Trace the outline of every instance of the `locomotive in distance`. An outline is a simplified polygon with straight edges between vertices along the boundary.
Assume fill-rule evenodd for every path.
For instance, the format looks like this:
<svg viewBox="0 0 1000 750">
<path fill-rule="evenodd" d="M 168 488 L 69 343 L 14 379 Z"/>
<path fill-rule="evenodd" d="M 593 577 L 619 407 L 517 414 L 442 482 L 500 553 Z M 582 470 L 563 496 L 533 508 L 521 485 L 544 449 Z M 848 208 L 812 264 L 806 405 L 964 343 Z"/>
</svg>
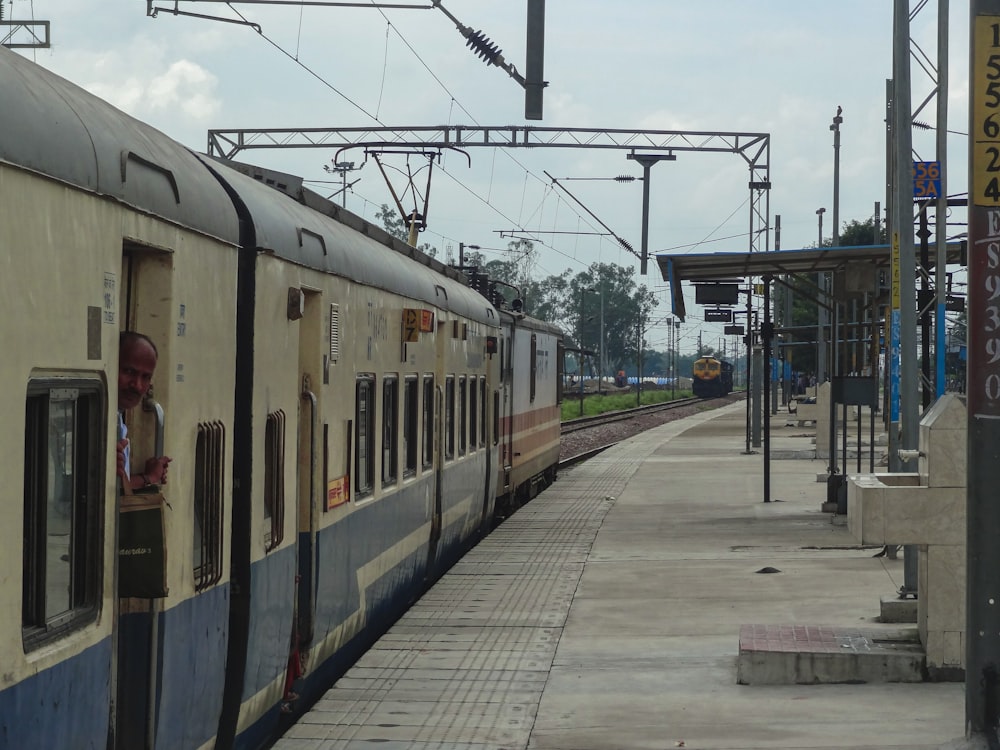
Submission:
<svg viewBox="0 0 1000 750">
<path fill-rule="evenodd" d="M 84 748 L 186 750 L 260 748 L 306 707 L 502 514 L 530 498 L 555 478 L 558 457 L 563 343 L 559 329 L 502 306 L 488 279 L 444 266 L 302 187 L 301 180 L 196 154 L 161 133 L 5 48 L 0 52 L 0 190 L 0 244 L 5 250 L 0 285 L 6 344 L 0 367 L 3 412 L 12 420 L 1 439 L 8 521 L 0 531 L 4 575 L 0 589 L 0 748 Z M 118 341 L 120 330 L 138 330 L 155 340 L 159 355 L 151 397 L 126 414 L 133 466 L 156 454 L 173 457 L 169 483 L 160 487 L 166 595 L 139 599 L 119 589 L 119 496 L 116 479 Z"/>
<path fill-rule="evenodd" d="M 693 364 L 692 390 L 695 396 L 702 398 L 710 398 L 728 395 L 733 389 L 733 366 L 730 362 L 711 356 L 697 358 Z"/>
</svg>

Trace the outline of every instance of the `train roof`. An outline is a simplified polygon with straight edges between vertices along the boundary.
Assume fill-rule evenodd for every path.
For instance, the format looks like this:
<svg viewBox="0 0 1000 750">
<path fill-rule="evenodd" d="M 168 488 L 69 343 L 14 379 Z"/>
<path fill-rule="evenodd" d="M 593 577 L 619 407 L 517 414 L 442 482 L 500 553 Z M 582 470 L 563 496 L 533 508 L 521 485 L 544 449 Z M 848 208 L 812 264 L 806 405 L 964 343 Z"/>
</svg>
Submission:
<svg viewBox="0 0 1000 750">
<path fill-rule="evenodd" d="M 226 181 L 247 207 L 254 229 L 254 248 L 312 268 L 404 295 L 494 326 L 499 323 L 495 307 L 470 288 L 464 276 L 353 215 L 338 214 L 331 203 L 306 190 L 297 199 L 193 151 L 154 128 L 130 116 L 96 96 L 6 48 L 0 47 L 0 161 L 119 202 L 236 245 L 246 242 L 231 198 L 219 178 Z"/>
<path fill-rule="evenodd" d="M 124 113 L 99 98 L 0 45 L 0 153 L 0 160 L 91 192 L 117 200 L 235 244 L 239 238 L 239 226 L 229 198 L 220 184 L 198 161 L 188 149 L 152 127 Z M 149 180 L 150 173 L 158 174 L 160 179 Z"/>
<path fill-rule="evenodd" d="M 254 226 L 254 248 L 299 264 L 370 286 L 395 292 L 494 326 L 500 324 L 495 308 L 482 296 L 469 287 L 465 276 L 302 186 L 300 178 L 260 167 L 199 155 L 205 163 L 220 174 L 246 206 Z"/>
</svg>

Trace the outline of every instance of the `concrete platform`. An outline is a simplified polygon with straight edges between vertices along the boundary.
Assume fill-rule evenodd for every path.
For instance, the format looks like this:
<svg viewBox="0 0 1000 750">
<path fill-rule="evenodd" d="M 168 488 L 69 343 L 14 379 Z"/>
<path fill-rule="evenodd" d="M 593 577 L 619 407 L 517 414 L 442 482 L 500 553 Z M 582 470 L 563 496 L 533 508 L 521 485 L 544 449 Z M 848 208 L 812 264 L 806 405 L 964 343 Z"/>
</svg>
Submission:
<svg viewBox="0 0 1000 750">
<path fill-rule="evenodd" d="M 770 502 L 763 502 L 762 455 L 745 453 L 745 404 L 736 404 L 656 428 L 562 474 L 558 482 L 510 518 L 463 559 L 380 640 L 274 748 L 278 750 L 657 750 L 680 747 L 704 750 L 894 748 L 933 750 L 964 736 L 964 686 L 958 683 L 868 682 L 861 684 L 738 684 L 741 637 L 747 627 L 819 626 L 852 640 L 852 658 L 907 628 L 879 622 L 881 597 L 902 585 L 904 560 L 873 556 L 882 548 L 855 544 L 845 524 L 819 511 L 827 488 L 814 480 L 826 461 L 802 459 L 772 460 Z M 803 440 L 775 429 L 772 450 L 794 450 Z M 803 647 L 789 647 L 788 655 L 809 654 Z"/>
</svg>

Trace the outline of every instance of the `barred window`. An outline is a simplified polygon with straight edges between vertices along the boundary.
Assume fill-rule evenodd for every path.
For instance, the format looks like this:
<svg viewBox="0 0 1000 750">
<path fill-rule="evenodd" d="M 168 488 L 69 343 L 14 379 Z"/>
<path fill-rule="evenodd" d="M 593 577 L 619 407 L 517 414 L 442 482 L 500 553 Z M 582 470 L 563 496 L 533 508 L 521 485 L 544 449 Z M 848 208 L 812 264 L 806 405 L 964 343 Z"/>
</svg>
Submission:
<svg viewBox="0 0 1000 750">
<path fill-rule="evenodd" d="M 196 591 L 201 591 L 218 582 L 222 575 L 224 465 L 225 449 L 225 427 L 219 422 L 198 424 L 195 454 L 193 552 L 193 565 Z"/>
<path fill-rule="evenodd" d="M 418 445 L 418 382 L 415 376 L 407 376 L 404 382 L 403 407 L 403 442 L 404 464 L 404 476 L 411 476 L 416 474 Z"/>
<path fill-rule="evenodd" d="M 424 469 L 431 467 L 433 463 L 434 437 L 434 400 L 435 388 L 433 376 L 425 375 L 423 380 L 422 407 L 423 447 L 422 464 Z"/>
<path fill-rule="evenodd" d="M 445 459 L 453 459 L 455 456 L 455 413 L 454 409 L 455 387 L 455 376 L 449 375 L 446 380 L 444 399 L 444 416 L 446 435 L 446 442 Z"/>
<path fill-rule="evenodd" d="M 481 377 L 479 382 L 480 390 L 480 406 L 481 410 L 480 427 L 480 444 L 486 447 L 487 439 L 487 392 L 486 379 Z"/>
<path fill-rule="evenodd" d="M 382 423 L 382 485 L 386 486 L 394 484 L 397 478 L 398 452 L 398 377 L 394 375 L 386 375 L 383 382 Z"/>
<path fill-rule="evenodd" d="M 100 526 L 103 493 L 105 393 L 100 381 L 82 379 L 57 383 L 41 380 L 28 383 L 25 418 L 22 614 L 22 640 L 26 652 L 97 618 L 103 565 Z"/>
<path fill-rule="evenodd" d="M 374 421 L 374 392 L 375 382 L 373 376 L 368 375 L 357 378 L 356 385 L 355 444 L 355 471 L 354 484 L 356 497 L 368 495 L 372 492 L 374 479 L 375 428 Z"/>
<path fill-rule="evenodd" d="M 279 546 L 283 539 L 285 508 L 285 434 L 286 424 L 284 411 L 279 410 L 267 415 L 265 432 L 264 469 L 264 503 L 265 549 L 269 551 Z"/>
<path fill-rule="evenodd" d="M 466 452 L 468 423 L 467 420 L 467 380 L 465 375 L 459 377 L 458 390 L 458 449 L 459 455 L 464 455 Z"/>
<path fill-rule="evenodd" d="M 477 380 L 473 375 L 469 382 L 469 436 L 470 450 L 475 450 L 477 445 L 478 429 L 478 399 Z"/>
</svg>

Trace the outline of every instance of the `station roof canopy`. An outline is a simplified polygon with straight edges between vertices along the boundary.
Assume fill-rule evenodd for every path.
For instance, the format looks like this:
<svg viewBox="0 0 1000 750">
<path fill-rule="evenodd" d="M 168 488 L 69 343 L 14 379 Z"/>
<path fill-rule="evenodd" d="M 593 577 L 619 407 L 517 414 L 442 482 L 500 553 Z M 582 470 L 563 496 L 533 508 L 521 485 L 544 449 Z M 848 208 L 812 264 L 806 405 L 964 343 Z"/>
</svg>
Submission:
<svg viewBox="0 0 1000 750">
<path fill-rule="evenodd" d="M 764 252 L 726 252 L 695 254 L 664 254 L 655 256 L 663 278 L 670 287 L 673 314 L 684 320 L 685 312 L 681 282 L 702 282 L 737 281 L 756 276 L 815 273 L 837 271 L 857 263 L 871 265 L 873 269 L 890 267 L 891 249 L 889 245 L 869 245 L 813 248 Z M 965 241 L 947 242 L 947 263 L 952 264 L 965 264 Z"/>
</svg>

